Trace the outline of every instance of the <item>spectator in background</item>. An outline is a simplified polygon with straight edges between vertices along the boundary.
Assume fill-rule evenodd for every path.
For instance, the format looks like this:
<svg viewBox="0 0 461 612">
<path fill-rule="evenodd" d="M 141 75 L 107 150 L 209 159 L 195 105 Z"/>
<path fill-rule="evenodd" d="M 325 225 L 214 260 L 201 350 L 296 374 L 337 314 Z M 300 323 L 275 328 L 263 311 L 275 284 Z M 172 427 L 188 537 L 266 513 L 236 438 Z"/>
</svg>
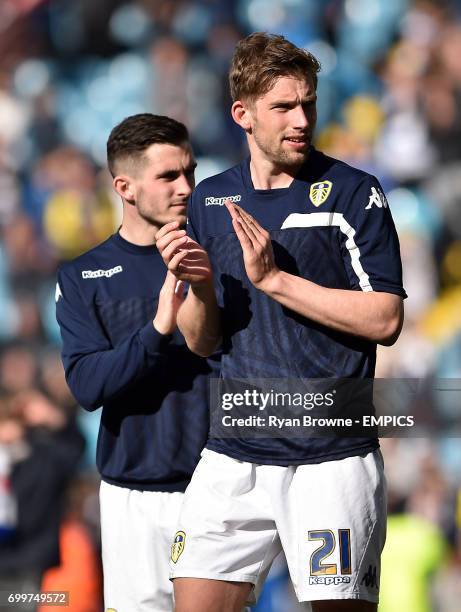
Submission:
<svg viewBox="0 0 461 612">
<path fill-rule="evenodd" d="M 75 480 L 70 488 L 63 520 L 60 530 L 60 544 L 61 562 L 59 566 L 51 568 L 45 573 L 41 587 L 41 591 L 69 592 L 69 599 L 66 612 L 100 612 L 102 605 L 102 578 L 98 552 L 84 518 L 84 505 L 87 498 L 88 481 L 82 478 Z M 39 612 L 55 612 L 55 606 L 40 605 Z"/>
<path fill-rule="evenodd" d="M 13 493 L 11 483 L 11 475 L 13 463 L 23 456 L 21 452 L 23 433 L 23 427 L 21 422 L 9 411 L 5 401 L 2 397 L 0 400 L 0 546 L 10 542 L 14 536 L 17 523 L 17 506 L 16 499 Z"/>
<path fill-rule="evenodd" d="M 400 609 L 409 612 L 428 612 L 432 609 L 430 593 L 434 575 L 446 556 L 446 542 L 440 529 L 432 522 L 407 510 L 407 500 L 401 499 L 394 499 L 390 496 L 390 501 L 386 542 L 382 557 L 383 569 L 381 579 L 379 612 L 395 612 Z"/>
<path fill-rule="evenodd" d="M 83 439 L 71 418 L 38 390 L 18 392 L 10 398 L 9 420 L 4 420 L 0 428 L 0 444 L 9 451 L 11 460 L 10 483 L 16 509 L 16 520 L 11 537 L 0 545 L 0 589 L 22 593 L 39 591 L 43 573 L 48 568 L 59 565 L 59 532 L 66 489 L 73 476 L 84 445 Z"/>
</svg>

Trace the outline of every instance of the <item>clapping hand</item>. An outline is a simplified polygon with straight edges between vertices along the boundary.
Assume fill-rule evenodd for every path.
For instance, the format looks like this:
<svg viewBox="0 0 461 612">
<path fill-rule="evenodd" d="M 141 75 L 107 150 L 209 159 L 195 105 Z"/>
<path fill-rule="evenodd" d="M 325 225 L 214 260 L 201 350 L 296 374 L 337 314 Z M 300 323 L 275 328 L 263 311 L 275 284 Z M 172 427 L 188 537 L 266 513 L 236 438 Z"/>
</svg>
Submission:
<svg viewBox="0 0 461 612">
<path fill-rule="evenodd" d="M 225 204 L 232 218 L 232 223 L 242 249 L 245 268 L 248 277 L 254 286 L 264 292 L 271 280 L 275 277 L 279 270 L 275 264 L 272 245 L 269 233 L 259 225 L 257 221 L 248 213 L 240 207 L 229 200 L 226 200 Z"/>
<path fill-rule="evenodd" d="M 164 225 L 156 235 L 156 245 L 169 271 L 179 280 L 190 283 L 192 286 L 208 283 L 212 278 L 212 271 L 208 256 L 205 250 L 196 242 L 191 238 L 187 236 L 185 230 L 179 229 L 179 224 L 175 221 Z"/>
</svg>

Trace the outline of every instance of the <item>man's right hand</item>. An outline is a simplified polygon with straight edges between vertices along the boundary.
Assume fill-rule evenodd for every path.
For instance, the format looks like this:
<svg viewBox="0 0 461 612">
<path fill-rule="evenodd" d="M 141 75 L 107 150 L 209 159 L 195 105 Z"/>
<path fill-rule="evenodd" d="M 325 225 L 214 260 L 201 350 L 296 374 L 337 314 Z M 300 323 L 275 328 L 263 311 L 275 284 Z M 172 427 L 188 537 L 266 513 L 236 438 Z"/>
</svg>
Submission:
<svg viewBox="0 0 461 612">
<path fill-rule="evenodd" d="M 168 273 L 180 281 L 189 282 L 190 290 L 177 313 L 177 320 L 178 326 L 186 341 L 187 345 L 191 351 L 203 357 L 207 357 L 214 352 L 221 342 L 221 327 L 220 314 L 214 289 L 211 265 L 206 251 L 197 243 L 186 235 L 186 231 L 179 229 L 178 222 L 170 222 L 160 229 L 156 236 L 156 245 L 168 269 Z"/>
<path fill-rule="evenodd" d="M 209 259 L 205 250 L 196 242 L 186 235 L 185 230 L 179 229 L 179 223 L 175 221 L 169 223 L 162 227 L 156 235 L 156 245 L 169 271 L 179 280 L 190 283 L 192 287 L 210 283 L 212 279 L 212 271 Z"/>
</svg>

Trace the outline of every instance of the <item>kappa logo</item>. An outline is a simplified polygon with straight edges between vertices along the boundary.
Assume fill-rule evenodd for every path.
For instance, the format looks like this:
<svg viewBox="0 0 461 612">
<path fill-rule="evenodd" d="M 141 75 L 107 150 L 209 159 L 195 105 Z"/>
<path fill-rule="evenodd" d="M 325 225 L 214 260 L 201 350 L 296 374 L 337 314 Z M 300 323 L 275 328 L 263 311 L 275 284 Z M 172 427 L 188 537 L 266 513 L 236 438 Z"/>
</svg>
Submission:
<svg viewBox="0 0 461 612">
<path fill-rule="evenodd" d="M 118 273 L 123 271 L 122 265 L 119 265 L 107 270 L 97 269 L 99 270 L 88 270 L 82 271 L 82 279 L 92 279 L 96 278 L 105 277 L 109 278 Z"/>
<path fill-rule="evenodd" d="M 368 204 L 365 208 L 365 210 L 370 210 L 374 204 L 379 208 L 387 208 L 388 204 L 387 200 L 384 194 L 381 190 L 376 189 L 376 187 L 372 186 Z"/>
<path fill-rule="evenodd" d="M 220 197 L 216 197 L 210 196 L 205 198 L 205 206 L 224 206 L 224 204 L 226 200 L 230 200 L 232 202 L 240 202 L 241 200 L 241 196 L 242 195 L 238 194 L 236 195 Z"/>
<path fill-rule="evenodd" d="M 57 303 L 60 298 L 63 297 L 59 284 L 60 283 L 56 283 L 55 296 L 55 302 Z"/>
<path fill-rule="evenodd" d="M 185 545 L 186 535 L 184 531 L 178 531 L 175 536 L 174 539 L 171 550 L 171 560 L 176 563 L 184 550 Z"/>
<path fill-rule="evenodd" d="M 351 578 L 348 576 L 310 576 L 309 579 L 309 585 L 327 585 L 348 584 L 351 582 Z"/>
<path fill-rule="evenodd" d="M 330 195 L 332 189 L 333 183 L 328 180 L 319 182 L 313 183 L 310 188 L 309 196 L 310 200 L 314 206 L 318 207 L 324 203 Z"/>
<path fill-rule="evenodd" d="M 367 572 L 363 576 L 361 581 L 361 585 L 365 584 L 367 588 L 371 587 L 376 589 L 379 587 L 378 583 L 377 574 L 377 570 L 376 566 L 369 565 Z"/>
</svg>

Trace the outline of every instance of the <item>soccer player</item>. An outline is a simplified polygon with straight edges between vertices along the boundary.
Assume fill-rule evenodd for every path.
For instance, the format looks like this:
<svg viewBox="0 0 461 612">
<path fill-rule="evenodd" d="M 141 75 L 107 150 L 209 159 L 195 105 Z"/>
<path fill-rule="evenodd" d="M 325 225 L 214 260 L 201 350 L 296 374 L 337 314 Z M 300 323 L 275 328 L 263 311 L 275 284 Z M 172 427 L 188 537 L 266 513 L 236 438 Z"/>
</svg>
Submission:
<svg viewBox="0 0 461 612">
<path fill-rule="evenodd" d="M 195 162 L 185 126 L 169 117 L 139 114 L 127 118 L 113 129 L 107 143 L 108 165 L 113 177 L 113 186 L 123 202 L 123 220 L 119 230 L 100 245 L 60 268 L 56 290 L 57 314 L 63 341 L 62 355 L 68 384 L 80 404 L 88 410 L 102 409 L 97 451 L 97 463 L 102 479 L 100 494 L 105 606 L 123 612 L 164 612 L 173 610 L 172 587 L 168 575 L 168 559 L 182 498 L 207 437 L 208 427 L 207 381 L 210 369 L 206 361 L 190 352 L 176 326 L 176 312 L 183 298 L 183 283 L 168 271 L 155 245 L 155 235 L 165 223 L 173 221 L 182 227 L 185 223 L 188 201 L 194 185 Z"/>
<path fill-rule="evenodd" d="M 296 47 L 281 36 L 255 32 L 237 45 L 230 72 L 233 119 L 246 133 L 251 157 L 226 172 L 203 181 L 192 194 L 187 234 L 172 222 L 157 233 L 157 245 L 171 272 L 192 286 L 178 314 L 178 324 L 192 350 L 204 356 L 212 352 L 223 338 L 222 378 L 373 378 L 377 343 L 388 345 L 396 341 L 403 321 L 403 289 L 398 240 L 386 200 L 377 178 L 317 151 L 312 145 L 316 116 L 318 62 L 310 53 Z M 369 612 L 377 610 L 380 562 L 386 527 L 386 497 L 382 458 L 376 437 L 268 438 L 246 439 L 229 437 L 210 439 L 188 489 L 178 525 L 180 545 L 174 553 L 172 562 L 177 612 L 234 612 L 252 598 L 276 554 L 283 548 L 298 600 L 312 602 L 314 612 Z M 211 287 L 211 269 L 222 319 L 221 326 Z"/>
</svg>

